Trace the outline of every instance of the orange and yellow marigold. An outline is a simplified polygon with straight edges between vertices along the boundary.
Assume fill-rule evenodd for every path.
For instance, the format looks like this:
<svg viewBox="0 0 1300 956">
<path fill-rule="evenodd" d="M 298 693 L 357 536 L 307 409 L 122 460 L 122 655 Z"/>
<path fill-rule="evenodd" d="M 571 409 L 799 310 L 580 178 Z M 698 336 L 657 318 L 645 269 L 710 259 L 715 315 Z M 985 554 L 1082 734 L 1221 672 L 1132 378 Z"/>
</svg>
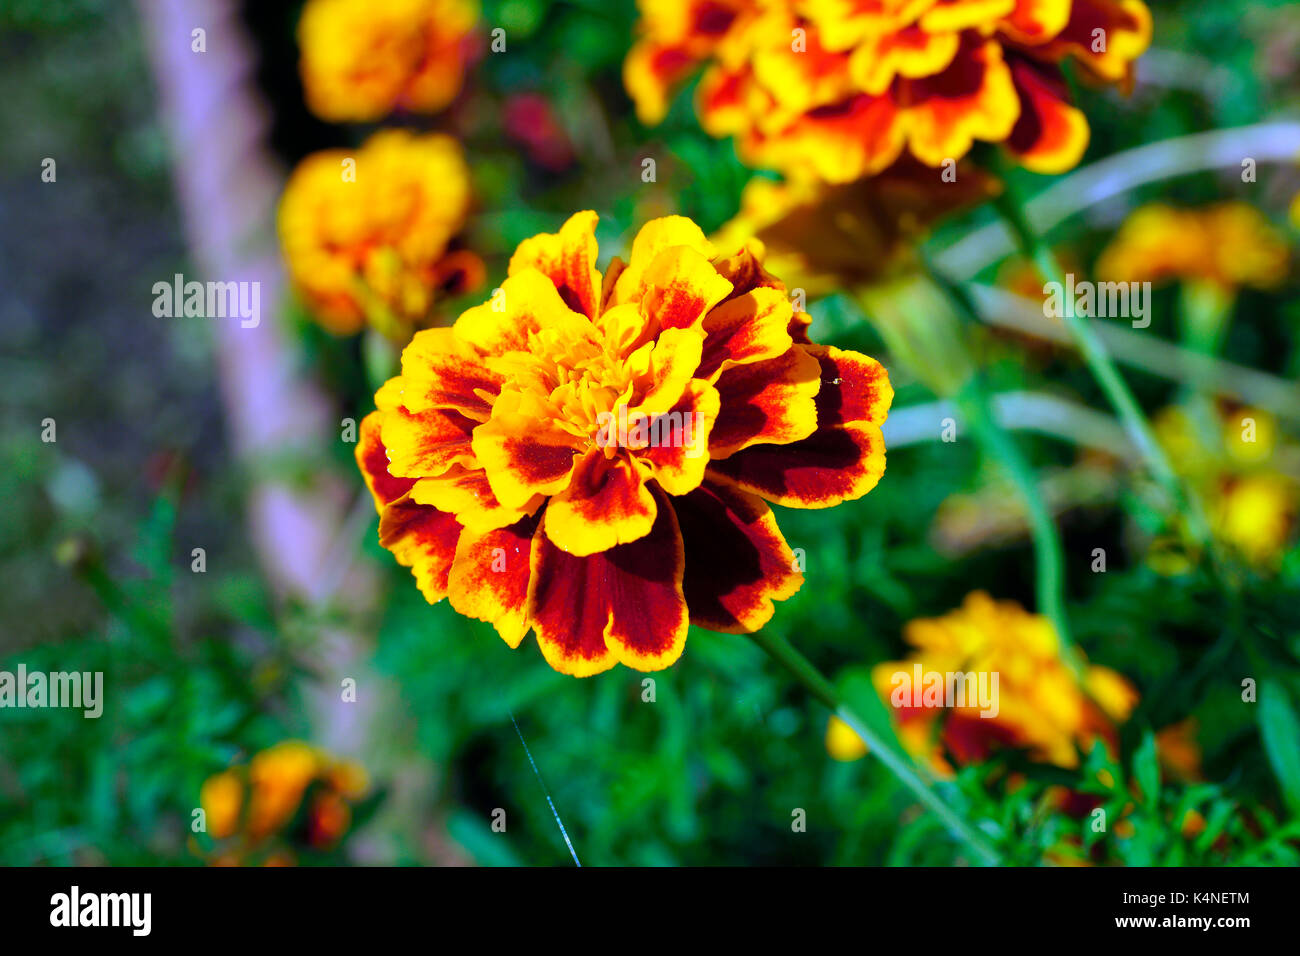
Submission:
<svg viewBox="0 0 1300 956">
<path fill-rule="evenodd" d="M 358 150 L 327 150 L 310 155 L 294 170 L 282 198 L 277 221 L 289 275 L 318 322 L 340 335 L 359 331 L 368 321 L 389 334 L 426 321 L 440 291 L 477 286 L 483 275 L 482 261 L 469 252 L 452 250 L 453 240 L 463 227 L 472 200 L 468 169 L 458 142 L 442 134 L 418 135 L 402 130 L 388 130 L 375 134 Z"/>
<path fill-rule="evenodd" d="M 589 676 L 621 663 L 644 671 L 668 667 L 681 655 L 689 622 L 722 632 L 758 630 L 803 581 L 767 502 L 818 509 L 859 497 L 874 487 L 885 467 L 881 427 L 893 395 L 885 370 L 868 356 L 813 344 L 806 338 L 807 316 L 793 309 L 783 286 L 748 249 L 721 256 L 692 221 L 675 216 L 649 222 L 636 236 L 629 259 L 598 271 L 594 212 L 573 215 L 558 233 L 534 236 L 517 247 L 502 287 L 490 302 L 466 311 L 452 327 L 418 333 L 402 355 L 402 370 L 376 393 L 377 409 L 362 422 L 357 458 L 380 514 L 380 542 L 411 568 L 425 597 L 492 624 L 512 648 L 532 629 L 549 664 L 566 674 Z"/>
<path fill-rule="evenodd" d="M 1173 280 L 1209 283 L 1231 292 L 1243 287 L 1274 288 L 1287 277 L 1289 253 L 1285 239 L 1256 208 L 1242 202 L 1223 202 L 1199 208 L 1183 209 L 1160 203 L 1145 205 L 1131 214 L 1098 259 L 1096 271 L 1103 280 L 1164 282 Z"/>
<path fill-rule="evenodd" d="M 976 140 L 1001 143 L 1029 170 L 1057 173 L 1076 165 L 1088 143 L 1088 120 L 1070 102 L 1062 65 L 1072 60 L 1089 81 L 1131 86 L 1134 62 L 1150 43 L 1151 17 L 1141 0 L 641 0 L 641 36 L 625 62 L 624 79 L 643 121 L 654 124 L 664 116 L 672 89 L 702 64 L 708 63 L 697 91 L 697 105 L 705 130 L 716 136 L 735 136 L 742 156 L 748 163 L 842 183 L 882 171 L 907 152 L 932 168 L 965 155 Z"/>
<path fill-rule="evenodd" d="M 1128 680 L 1109 668 L 1085 664 L 1080 678 L 1066 665 L 1057 633 L 1046 617 L 1029 613 L 1013 601 L 996 601 L 984 592 L 968 594 L 961 607 L 939 617 L 913 620 L 906 627 L 904 638 L 915 649 L 906 660 L 881 663 L 873 669 L 873 680 L 881 697 L 892 704 L 901 741 L 914 754 L 930 761 L 940 771 L 948 768 L 945 752 L 960 764 L 983 759 L 998 747 L 1024 748 L 1034 759 L 1067 768 L 1078 766 L 1079 750 L 1097 740 L 1115 743 L 1115 722 L 1126 720 L 1138 697 Z M 927 700 L 921 688 L 912 688 L 917 665 L 923 674 L 997 674 L 995 705 L 986 711 L 978 701 L 967 700 L 955 706 L 944 700 Z"/>
<path fill-rule="evenodd" d="M 364 770 L 356 763 L 338 759 L 302 741 L 284 741 L 254 755 L 247 766 L 233 767 L 209 777 L 200 788 L 200 804 L 206 815 L 207 833 L 219 844 L 214 863 L 239 864 L 257 858 L 269 865 L 294 861 L 290 852 L 297 836 L 305 846 L 324 850 L 336 844 L 351 824 L 351 805 L 364 795 L 370 784 Z M 302 810 L 303 832 L 275 840 Z"/>
<path fill-rule="evenodd" d="M 307 0 L 299 24 L 300 72 L 308 105 L 315 114 L 331 122 L 363 122 L 379 120 L 397 109 L 429 113 L 445 108 L 458 94 L 473 47 L 472 31 L 479 12 L 475 0 Z"/>
</svg>

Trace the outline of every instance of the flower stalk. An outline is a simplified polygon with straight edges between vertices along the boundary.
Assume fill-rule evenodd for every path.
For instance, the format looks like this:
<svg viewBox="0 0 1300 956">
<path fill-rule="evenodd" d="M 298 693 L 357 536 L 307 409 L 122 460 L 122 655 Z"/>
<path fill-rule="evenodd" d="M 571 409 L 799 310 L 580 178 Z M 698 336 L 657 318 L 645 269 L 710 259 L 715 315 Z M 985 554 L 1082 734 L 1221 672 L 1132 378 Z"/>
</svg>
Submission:
<svg viewBox="0 0 1300 956">
<path fill-rule="evenodd" d="M 921 803 L 941 820 L 952 836 L 971 850 L 982 865 L 995 866 L 1002 862 L 998 853 L 975 828 L 941 798 L 895 745 L 896 741 L 887 741 L 872 730 L 860 716 L 846 704 L 829 680 L 803 655 L 783 637 L 764 630 L 749 635 L 763 650 L 794 677 L 820 702 L 854 731 L 868 748 L 885 766 Z"/>
<path fill-rule="evenodd" d="M 1076 310 L 1066 308 L 1062 320 L 1090 369 L 1151 472 L 1176 506 L 1186 507 L 1190 531 L 1202 546 L 1208 547 L 1211 541 L 1209 527 L 1200 504 L 1182 482 L 1156 438 L 1148 420 L 1088 318 L 1076 314 Z M 1030 259 L 1045 282 L 1064 283 L 1063 273 L 1052 251 L 1029 226 L 1012 191 L 1008 188 L 994 200 L 995 206 L 1017 238 L 1025 255 Z"/>
<path fill-rule="evenodd" d="M 862 306 L 897 360 L 904 362 L 935 394 L 952 400 L 987 452 L 1005 466 L 1027 510 L 1036 563 L 1035 583 L 1037 610 L 1049 618 L 1058 634 L 1066 662 L 1077 675 L 1081 672 L 1065 611 L 1063 545 L 1030 463 L 995 415 L 981 375 L 967 348 L 956 305 L 973 312 L 964 297 L 928 276 L 913 275 L 892 283 L 860 289 Z"/>
</svg>

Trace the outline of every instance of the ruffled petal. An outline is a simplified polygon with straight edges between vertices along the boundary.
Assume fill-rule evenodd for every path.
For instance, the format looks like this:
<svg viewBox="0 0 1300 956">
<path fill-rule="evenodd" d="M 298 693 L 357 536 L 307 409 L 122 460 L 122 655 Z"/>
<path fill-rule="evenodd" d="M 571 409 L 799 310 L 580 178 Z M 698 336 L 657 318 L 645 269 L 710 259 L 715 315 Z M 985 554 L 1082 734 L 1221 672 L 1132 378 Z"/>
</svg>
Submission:
<svg viewBox="0 0 1300 956">
<path fill-rule="evenodd" d="M 667 112 L 670 96 L 674 87 L 686 78 L 698 61 L 680 46 L 659 44 L 643 40 L 634 44 L 628 53 L 623 65 L 623 77 L 625 86 L 634 103 L 639 121 L 648 126 L 655 125 L 662 121 Z"/>
<path fill-rule="evenodd" d="M 875 425 L 855 423 L 820 428 L 807 438 L 785 445 L 756 445 L 746 448 L 724 460 L 712 460 L 707 474 L 787 507 L 824 508 L 861 497 L 875 487 L 885 469 L 885 449 L 880 427 Z"/>
<path fill-rule="evenodd" d="M 1071 55 L 1093 75 L 1104 82 L 1128 84 L 1133 62 L 1145 52 L 1151 41 L 1152 21 L 1149 9 L 1141 0 L 1073 0 L 1068 24 L 1043 52 L 1056 57 Z"/>
<path fill-rule="evenodd" d="M 460 536 L 448 582 L 448 592 L 451 605 L 460 614 L 491 623 L 510 648 L 517 648 L 530 627 L 527 607 L 532 541 L 540 520 L 540 515 L 525 517 L 507 527 L 479 531 L 467 527 Z"/>
<path fill-rule="evenodd" d="M 401 406 L 383 414 L 381 432 L 382 442 L 388 452 L 390 474 L 399 477 L 415 478 L 441 475 L 456 464 L 475 468 L 476 462 L 471 440 L 476 423 L 458 412 L 442 409 L 435 409 L 414 413 Z"/>
<path fill-rule="evenodd" d="M 545 531 L 557 548 L 577 556 L 585 556 L 642 538 L 650 532 L 655 520 L 655 501 L 646 484 L 642 470 L 625 454 L 608 459 L 601 449 L 592 449 L 580 460 L 567 487 L 551 499 L 547 509 Z"/>
<path fill-rule="evenodd" d="M 721 401 L 721 408 L 710 436 L 709 454 L 714 459 L 725 458 L 751 445 L 795 442 L 812 434 L 817 426 L 815 398 L 820 386 L 820 367 L 816 359 L 796 345 L 778 358 L 734 367 L 723 371 L 716 382 Z"/>
<path fill-rule="evenodd" d="M 507 508 L 500 503 L 493 492 L 485 471 L 480 468 L 471 469 L 457 465 L 443 475 L 419 479 L 410 490 L 410 499 L 416 503 L 427 505 L 455 514 L 464 526 L 481 530 L 504 527 L 537 510 L 544 498 L 537 494 L 517 508 Z"/>
<path fill-rule="evenodd" d="M 878 361 L 860 353 L 836 348 L 832 346 L 804 345 L 804 350 L 816 358 L 821 368 L 821 385 L 816 398 L 818 427 L 823 427 L 857 422 L 878 425 L 884 423 L 893 398 L 893 389 L 886 370 Z"/>
<path fill-rule="evenodd" d="M 375 502 L 377 511 L 381 512 L 386 505 L 404 496 L 414 483 L 413 479 L 394 477 L 389 471 L 388 455 L 381 439 L 381 425 L 385 414 L 381 411 L 374 411 L 365 416 L 359 426 L 357 443 L 354 453 L 364 480 Z"/>
<path fill-rule="evenodd" d="M 535 268 L 524 268 L 508 277 L 488 302 L 465 311 L 453 326 L 457 335 L 486 355 L 497 355 L 512 351 L 529 351 L 530 336 L 545 328 L 570 323 L 581 316 L 570 309 L 549 277 Z"/>
<path fill-rule="evenodd" d="M 662 249 L 641 275 L 642 288 L 641 309 L 648 326 L 655 331 L 697 326 L 707 311 L 721 301 L 732 291 L 731 283 L 718 274 L 708 257 L 690 247 L 679 246 Z"/>
<path fill-rule="evenodd" d="M 483 365 L 476 350 L 449 328 L 434 328 L 418 332 L 402 353 L 402 368 L 400 401 L 409 411 L 420 412 L 430 409 L 450 409 L 477 421 L 486 421 L 490 414 L 492 401 L 499 393 L 503 380 L 502 376 Z"/>
<path fill-rule="evenodd" d="M 1003 57 L 1002 48 L 997 42 L 968 39 L 948 69 L 934 76 L 902 81 L 907 115 L 908 141 L 913 155 L 929 166 L 939 167 L 947 160 L 961 159 L 970 149 L 974 140 L 1001 141 L 1009 135 L 1019 116 L 1019 101 L 1011 73 Z"/>
<path fill-rule="evenodd" d="M 650 444 L 633 452 L 638 460 L 649 469 L 649 474 L 671 495 L 683 495 L 701 484 L 709 459 L 708 450 L 710 434 L 720 409 L 720 398 L 717 389 L 700 379 L 689 384 L 678 403 L 666 413 L 650 421 L 648 426 L 652 439 Z"/>
<path fill-rule="evenodd" d="M 683 246 L 696 252 L 707 259 L 714 255 L 714 250 L 701 229 L 690 219 L 680 216 L 667 216 L 647 222 L 639 231 L 634 239 L 628 262 L 618 275 L 609 304 L 612 306 L 628 302 L 640 302 L 643 294 L 646 272 L 661 252 L 675 246 Z"/>
<path fill-rule="evenodd" d="M 756 288 L 741 296 L 732 298 L 710 311 L 704 322 L 705 337 L 702 357 L 695 377 L 715 380 L 718 373 L 730 367 L 779 357 L 788 351 L 793 343 L 788 328 L 793 316 L 793 310 L 785 292 L 772 288 Z"/>
<path fill-rule="evenodd" d="M 746 633 L 760 630 L 774 614 L 773 600 L 785 600 L 798 591 L 804 579 L 770 509 L 759 497 L 731 487 L 709 481 L 674 502 L 687 556 L 683 585 L 692 623 L 707 629 L 733 633 Z"/>
<path fill-rule="evenodd" d="M 1027 169 L 1042 174 L 1058 174 L 1073 168 L 1082 158 L 1090 139 L 1089 125 L 1083 113 L 1068 103 L 1068 91 L 1057 67 L 1047 67 L 1016 57 L 1011 64 L 1021 105 L 1020 117 L 1007 142 L 1007 146 Z"/>
<path fill-rule="evenodd" d="M 399 563 L 411 569 L 419 588 L 429 603 L 436 603 L 447 595 L 449 575 L 462 527 L 454 516 L 431 507 L 416 504 L 407 497 L 388 505 L 381 514 L 379 532 L 380 544 L 392 552 Z"/>
<path fill-rule="evenodd" d="M 882 171 L 898 158 L 907 141 L 907 118 L 890 95 L 875 97 L 864 94 L 847 99 L 839 104 L 811 111 L 792 120 L 786 128 L 741 142 L 741 151 L 757 165 L 783 169 L 806 170 L 831 183 L 845 183 Z"/>
<path fill-rule="evenodd" d="M 639 670 L 659 670 L 676 662 L 684 647 L 688 626 L 688 612 L 682 589 L 683 553 L 681 537 L 674 511 L 666 495 L 656 491 L 657 517 L 650 534 L 634 542 L 582 558 L 558 550 L 545 533 L 534 536 L 527 610 L 545 659 L 559 672 L 585 677 L 608 669 L 619 662 Z"/>
<path fill-rule="evenodd" d="M 571 216 L 556 234 L 543 233 L 521 242 L 510 261 L 507 275 L 513 276 L 529 268 L 539 270 L 552 281 L 566 306 L 594 320 L 598 314 L 601 277 L 596 267 L 598 249 L 594 231 L 599 217 L 594 211 L 582 211 Z"/>
<path fill-rule="evenodd" d="M 576 464 L 577 453 L 572 444 L 573 436 L 551 423 L 539 420 L 520 411 L 519 393 L 506 391 L 494 406 L 492 418 L 475 429 L 472 440 L 474 453 L 488 474 L 492 490 L 500 503 L 508 508 L 523 508 L 536 495 L 556 495 L 567 486 Z"/>
</svg>

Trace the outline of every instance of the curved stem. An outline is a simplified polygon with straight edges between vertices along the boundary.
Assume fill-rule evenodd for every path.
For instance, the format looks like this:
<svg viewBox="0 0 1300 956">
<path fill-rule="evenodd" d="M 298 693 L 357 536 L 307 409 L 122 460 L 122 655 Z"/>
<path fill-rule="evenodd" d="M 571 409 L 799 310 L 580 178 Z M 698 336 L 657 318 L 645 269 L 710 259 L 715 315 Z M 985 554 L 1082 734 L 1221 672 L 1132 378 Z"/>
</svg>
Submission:
<svg viewBox="0 0 1300 956">
<path fill-rule="evenodd" d="M 858 735 L 871 753 L 883 762 L 887 769 L 942 821 L 951 834 L 970 849 L 983 865 L 998 865 L 1002 862 L 998 854 L 974 828 L 936 794 L 906 757 L 868 727 L 866 722 L 843 702 L 834 687 L 823 674 L 783 637 L 759 631 L 749 636 L 776 661 L 789 671 L 814 697 L 826 706 Z"/>
<path fill-rule="evenodd" d="M 1150 470 L 1176 506 L 1181 504 L 1186 507 L 1190 529 L 1201 546 L 1208 548 L 1211 542 L 1208 524 L 1199 503 L 1179 478 L 1164 451 L 1160 446 L 1143 411 L 1089 320 L 1066 307 L 1062 319 L 1094 376 Z M 995 201 L 995 205 L 1019 240 L 1024 252 L 1031 260 L 1044 280 L 1065 286 L 1064 275 L 1051 250 L 1029 227 L 1013 193 L 1008 187 Z"/>
<path fill-rule="evenodd" d="M 1064 557 L 1061 539 L 1032 467 L 1016 443 L 995 417 L 988 394 L 977 374 L 953 399 L 987 450 L 1006 468 L 1027 509 L 1035 556 L 1035 592 L 1038 611 L 1048 617 L 1057 632 L 1063 659 L 1077 678 L 1083 671 L 1070 632 L 1064 601 Z"/>
</svg>

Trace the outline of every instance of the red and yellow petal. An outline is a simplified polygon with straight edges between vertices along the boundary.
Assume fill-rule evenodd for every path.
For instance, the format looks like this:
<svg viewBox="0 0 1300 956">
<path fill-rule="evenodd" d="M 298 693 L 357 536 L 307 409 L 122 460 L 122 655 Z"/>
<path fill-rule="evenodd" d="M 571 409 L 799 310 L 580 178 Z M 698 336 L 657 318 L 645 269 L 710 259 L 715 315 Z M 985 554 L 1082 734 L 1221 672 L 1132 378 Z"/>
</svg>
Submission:
<svg viewBox="0 0 1300 956">
<path fill-rule="evenodd" d="M 785 293 L 787 288 L 783 282 L 764 268 L 761 256 L 747 245 L 732 254 L 717 257 L 712 261 L 716 270 L 734 286 L 727 301 L 741 296 L 760 288 L 770 288 Z"/>
<path fill-rule="evenodd" d="M 707 629 L 732 633 L 749 633 L 761 629 L 774 613 L 773 601 L 787 599 L 799 590 L 804 579 L 770 509 L 760 498 L 733 487 L 708 481 L 693 491 L 674 500 L 687 558 L 683 585 L 692 623 Z"/>
<path fill-rule="evenodd" d="M 537 510 L 543 502 L 542 496 L 536 495 L 518 508 L 507 508 L 500 503 L 493 492 L 485 471 L 481 468 L 466 468 L 457 464 L 443 475 L 418 479 L 410 491 L 410 497 L 413 502 L 434 507 L 453 514 L 467 527 L 481 530 L 504 527 Z"/>
<path fill-rule="evenodd" d="M 748 447 L 724 460 L 713 460 L 706 474 L 782 505 L 801 508 L 824 508 L 861 497 L 875 487 L 885 469 L 885 447 L 879 426 L 864 423 L 822 427 L 805 439 L 784 445 L 767 444 Z"/>
<path fill-rule="evenodd" d="M 380 545 L 391 551 L 401 565 L 411 568 L 419 588 L 429 603 L 436 603 L 447 595 L 448 579 L 462 527 L 453 515 L 413 502 L 407 497 L 388 505 L 381 514 L 379 532 Z"/>
<path fill-rule="evenodd" d="M 732 285 L 718 273 L 707 256 L 687 245 L 664 248 L 654 257 L 641 275 L 641 310 L 648 325 L 653 331 L 695 327 L 710 309 L 725 298 L 732 290 Z"/>
<path fill-rule="evenodd" d="M 594 320 L 598 315 L 601 277 L 596 267 L 598 251 L 595 232 L 598 216 L 593 210 L 573 214 L 555 234 L 543 233 L 521 242 L 510 261 L 507 273 L 512 276 L 531 268 L 539 271 L 550 279 L 568 308 Z"/>
<path fill-rule="evenodd" d="M 499 393 L 503 380 L 502 376 L 483 365 L 476 350 L 449 328 L 434 328 L 418 332 L 402 353 L 402 373 L 399 393 L 401 404 L 410 411 L 419 412 L 435 408 L 452 410 L 477 421 L 486 421 L 490 414 L 492 401 Z"/>
<path fill-rule="evenodd" d="M 448 593 L 451 605 L 459 614 L 491 623 L 508 646 L 517 648 L 531 626 L 527 606 L 533 539 L 540 521 L 540 514 L 523 518 L 507 527 L 478 531 L 467 527 L 461 534 L 448 580 Z"/>
<path fill-rule="evenodd" d="M 921 27 L 928 31 L 957 31 L 981 27 L 1011 13 L 1017 0 L 938 0 L 918 18 Z"/>
<path fill-rule="evenodd" d="M 552 543 L 561 550 L 577 556 L 585 556 L 640 539 L 650 532 L 656 517 L 655 500 L 646 483 L 644 473 L 626 453 L 607 458 L 602 449 L 594 448 L 581 458 L 568 485 L 549 501 L 544 528 Z"/>
<path fill-rule="evenodd" d="M 1004 60 L 1001 46 L 995 41 L 966 40 L 950 67 L 938 75 L 902 81 L 906 115 L 908 142 L 913 155 L 927 165 L 938 168 L 947 160 L 958 160 L 967 153 L 975 140 L 1001 141 L 1009 135 L 1019 115 L 1020 106 L 1010 70 Z"/>
<path fill-rule="evenodd" d="M 845 183 L 880 172 L 896 160 L 905 146 L 907 129 L 904 113 L 890 96 L 873 97 L 863 93 L 831 107 L 818 108 L 794 119 L 784 129 L 741 141 L 741 151 L 757 165 L 785 169 L 807 170 L 830 183 Z"/>
<path fill-rule="evenodd" d="M 608 305 L 612 306 L 628 302 L 640 303 L 644 292 L 647 271 L 661 252 L 674 247 L 685 247 L 708 259 L 714 255 L 714 250 L 701 229 L 690 219 L 680 216 L 669 216 L 649 221 L 639 230 L 633 242 L 629 260 L 618 276 Z"/>
<path fill-rule="evenodd" d="M 854 422 L 881 425 L 885 420 L 893 399 L 893 389 L 886 370 L 878 361 L 860 353 L 839 349 L 832 346 L 804 345 L 803 349 L 816 358 L 821 368 L 821 385 L 816 398 L 818 427 L 823 427 Z"/>
<path fill-rule="evenodd" d="M 624 62 L 623 73 L 624 84 L 635 106 L 638 118 L 643 124 L 650 126 L 658 124 L 666 115 L 672 90 L 687 77 L 699 61 L 679 45 L 663 45 L 644 40 L 633 44 Z"/>
<path fill-rule="evenodd" d="M 568 554 L 555 547 L 547 534 L 534 535 L 527 611 L 545 659 L 555 670 L 575 676 L 592 676 L 620 663 L 642 671 L 662 669 L 676 662 L 684 647 L 689 622 L 686 602 L 682 591 L 683 549 L 676 517 L 667 496 L 657 491 L 657 516 L 651 532 L 637 541 L 585 557 Z"/>
<path fill-rule="evenodd" d="M 1150 11 L 1142 0 L 1073 0 L 1068 24 L 1043 51 L 1050 56 L 1072 55 L 1090 72 L 1104 82 L 1128 84 L 1133 62 L 1145 52 L 1151 42 L 1152 22 Z"/>
<path fill-rule="evenodd" d="M 1083 113 L 1068 103 L 1068 91 L 1057 67 L 1043 66 L 1017 56 L 1011 64 L 1021 105 L 1020 116 L 1006 144 L 1008 148 L 1027 169 L 1042 174 L 1059 174 L 1075 167 L 1082 158 L 1090 139 L 1089 125 Z"/>
<path fill-rule="evenodd" d="M 381 439 L 381 426 L 384 416 L 383 411 L 375 411 L 365 416 L 360 424 L 357 444 L 354 453 L 364 480 L 375 502 L 377 511 L 382 512 L 386 505 L 404 496 L 414 483 L 414 479 L 394 477 L 389 471 L 388 455 Z"/>
<path fill-rule="evenodd" d="M 708 450 L 710 434 L 720 408 L 720 397 L 716 389 L 703 380 L 695 380 L 688 385 L 677 405 L 651 423 L 652 433 L 658 437 L 658 442 L 634 452 L 638 460 L 648 468 L 650 474 L 670 495 L 683 495 L 698 486 L 702 480 L 709 460 Z"/>
<path fill-rule="evenodd" d="M 457 412 L 443 409 L 433 409 L 415 413 L 399 407 L 384 413 L 381 425 L 381 439 L 388 453 L 390 474 L 399 477 L 414 478 L 441 475 L 456 464 L 471 467 L 476 465 L 471 439 L 476 423 Z"/>
<path fill-rule="evenodd" d="M 1017 0 L 1014 10 L 1003 18 L 999 26 L 1001 32 L 1017 43 L 1032 46 L 1040 45 L 1053 39 L 1064 29 L 1070 18 L 1073 0 Z"/>
<path fill-rule="evenodd" d="M 733 367 L 722 372 L 715 384 L 721 399 L 721 407 L 710 436 L 709 454 L 714 459 L 725 458 L 753 445 L 796 442 L 812 434 L 817 426 L 815 397 L 820 387 L 820 364 L 801 347 L 794 346 L 778 358 Z"/>
<path fill-rule="evenodd" d="M 854 51 L 848 62 L 848 69 L 855 82 L 862 91 L 874 96 L 884 95 L 897 76 L 916 78 L 930 76 L 940 73 L 950 65 L 957 54 L 961 44 L 959 32 L 928 32 L 917 27 L 910 27 L 899 31 L 884 33 L 867 37 Z"/>
<path fill-rule="evenodd" d="M 756 288 L 741 296 L 732 298 L 710 311 L 704 320 L 705 340 L 696 377 L 713 380 L 723 371 L 731 367 L 780 357 L 788 351 L 793 343 L 788 328 L 793 316 L 793 309 L 785 293 L 775 288 Z"/>
<path fill-rule="evenodd" d="M 517 412 L 517 393 L 505 392 L 497 402 L 491 419 L 474 430 L 472 445 L 478 462 L 487 472 L 492 490 L 499 502 L 507 508 L 524 508 L 535 495 L 550 496 L 558 493 L 568 485 L 577 462 L 577 453 L 570 443 L 573 436 L 555 427 L 548 428 L 546 423 Z"/>
<path fill-rule="evenodd" d="M 571 310 L 550 278 L 539 270 L 529 267 L 510 275 L 488 302 L 468 310 L 459 317 L 454 326 L 457 335 L 486 355 L 498 355 L 513 351 L 528 351 L 531 346 L 531 337 L 543 329 L 571 322 L 581 316 Z"/>
<path fill-rule="evenodd" d="M 705 335 L 702 328 L 676 328 L 665 330 L 654 343 L 648 343 L 627 359 L 627 365 L 639 382 L 631 399 L 630 415 L 658 416 L 672 408 L 679 402 L 688 384 L 695 376 L 700 363 Z"/>
</svg>

